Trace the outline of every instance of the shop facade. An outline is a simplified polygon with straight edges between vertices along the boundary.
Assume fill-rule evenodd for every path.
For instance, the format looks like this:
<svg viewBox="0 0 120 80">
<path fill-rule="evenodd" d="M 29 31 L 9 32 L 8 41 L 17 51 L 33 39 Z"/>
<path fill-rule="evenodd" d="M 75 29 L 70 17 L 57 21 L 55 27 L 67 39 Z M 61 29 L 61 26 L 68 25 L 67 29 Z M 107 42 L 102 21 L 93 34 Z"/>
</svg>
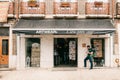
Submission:
<svg viewBox="0 0 120 80">
<path fill-rule="evenodd" d="M 110 21 L 108 20 L 104 25 L 104 29 L 99 26 L 99 28 L 96 28 L 95 25 L 97 23 L 99 23 L 99 21 L 91 25 L 89 25 L 90 22 L 91 24 L 91 20 L 86 22 L 87 21 L 82 20 L 82 23 L 81 20 L 74 21 L 74 20 L 49 20 L 39 20 L 39 21 L 41 25 L 37 24 L 40 26 L 33 26 L 28 28 L 28 24 L 27 26 L 23 26 L 25 21 L 24 20 L 21 21 L 19 21 L 15 28 L 11 28 L 11 32 L 16 35 L 16 41 L 17 53 L 16 58 L 14 58 L 16 62 L 12 62 L 12 59 L 10 59 L 11 64 L 8 65 L 11 67 L 15 67 L 18 69 L 24 69 L 28 67 L 48 68 L 65 67 L 71 67 L 82 68 L 84 65 L 84 59 L 86 55 L 86 47 L 87 45 L 91 45 L 92 48 L 96 49 L 96 54 L 94 58 L 94 66 L 97 67 L 113 67 L 113 43 L 114 29 Z M 32 25 L 36 23 L 34 23 L 29 24 Z M 25 22 L 29 23 L 29 21 L 27 21 Z M 44 24 L 47 22 L 49 24 Z M 100 20 L 101 23 L 102 20 Z M 59 23 L 63 22 L 62 23 L 62 24 Z M 91 26 L 90 27 L 90 28 L 87 27 Z M 84 23 L 89 23 L 87 24 Z M 78 25 L 73 25 L 76 24 Z M 109 24 L 110 26 L 107 25 Z M 31 28 L 34 27 L 36 28 Z M 80 28 L 75 28 L 78 27 Z M 86 27 L 88 28 L 83 28 Z M 68 27 L 69 25 L 69 29 Z M 106 29 L 105 27 L 106 25 Z"/>
</svg>

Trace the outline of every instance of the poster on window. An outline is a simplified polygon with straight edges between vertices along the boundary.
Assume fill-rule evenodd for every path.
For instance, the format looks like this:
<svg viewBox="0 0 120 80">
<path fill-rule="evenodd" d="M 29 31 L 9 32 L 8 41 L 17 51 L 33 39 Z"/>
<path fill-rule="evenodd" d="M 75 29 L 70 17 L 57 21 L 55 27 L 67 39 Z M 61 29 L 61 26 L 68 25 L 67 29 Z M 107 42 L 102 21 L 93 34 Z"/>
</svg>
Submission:
<svg viewBox="0 0 120 80">
<path fill-rule="evenodd" d="M 102 40 L 94 40 L 94 44 L 96 51 L 96 56 L 94 57 L 103 57 L 102 50 Z"/>
<path fill-rule="evenodd" d="M 75 41 L 70 41 L 69 44 L 69 59 L 71 60 L 75 60 L 75 56 L 76 50 L 75 52 L 76 48 L 76 44 Z"/>
</svg>

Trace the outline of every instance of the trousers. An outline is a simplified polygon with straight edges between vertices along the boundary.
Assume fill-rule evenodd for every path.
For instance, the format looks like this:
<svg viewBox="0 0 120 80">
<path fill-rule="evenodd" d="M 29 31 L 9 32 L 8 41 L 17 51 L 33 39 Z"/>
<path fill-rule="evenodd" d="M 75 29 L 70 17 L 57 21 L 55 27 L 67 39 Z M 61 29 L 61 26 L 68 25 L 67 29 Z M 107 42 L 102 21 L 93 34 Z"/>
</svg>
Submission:
<svg viewBox="0 0 120 80">
<path fill-rule="evenodd" d="M 84 60 L 84 67 L 88 66 L 87 65 L 86 61 L 89 60 L 90 64 L 90 69 L 94 68 L 93 67 L 92 57 L 89 55 L 88 54 Z"/>
</svg>

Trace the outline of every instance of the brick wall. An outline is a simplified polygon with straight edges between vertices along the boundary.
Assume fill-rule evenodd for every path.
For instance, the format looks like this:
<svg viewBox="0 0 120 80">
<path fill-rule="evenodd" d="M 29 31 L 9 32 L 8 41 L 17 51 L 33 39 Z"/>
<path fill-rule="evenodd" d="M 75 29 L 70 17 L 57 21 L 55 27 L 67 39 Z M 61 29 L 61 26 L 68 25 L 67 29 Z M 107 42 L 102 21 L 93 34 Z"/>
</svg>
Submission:
<svg viewBox="0 0 120 80">
<path fill-rule="evenodd" d="M 9 2 L 9 8 L 8 12 L 9 14 L 13 14 L 14 12 L 14 2 Z"/>
<path fill-rule="evenodd" d="M 86 14 L 102 14 L 109 15 L 109 3 L 103 3 L 102 7 L 96 8 L 94 3 L 86 3 L 86 9 L 85 7 L 86 11 Z"/>
<path fill-rule="evenodd" d="M 88 1 L 86 0 L 78 0 L 78 2 L 76 2 L 70 3 L 70 4 L 72 8 L 73 9 L 67 10 L 63 10 L 65 9 L 61 10 L 59 7 L 60 3 L 55 3 L 54 0 L 45 0 L 45 4 L 44 2 L 40 2 L 39 4 L 39 8 L 41 9 L 34 9 L 36 8 L 32 9 L 28 8 L 27 3 L 28 2 L 21 2 L 19 5 L 18 2 L 19 4 L 18 0 L 15 0 L 15 2 L 10 2 L 9 13 L 10 14 L 12 14 L 14 11 L 17 15 L 18 14 L 18 10 L 19 10 L 18 6 L 20 5 L 20 13 L 25 14 L 34 14 L 32 13 L 39 14 L 43 14 L 50 15 L 54 13 L 59 13 L 57 14 L 61 13 L 59 14 L 64 13 L 62 14 L 67 13 L 73 14 L 72 13 L 74 14 L 79 13 L 81 15 L 85 15 L 85 11 L 87 14 L 92 14 L 92 13 L 96 14 L 97 13 L 104 14 L 108 14 L 112 15 L 112 0 L 109 0 L 109 3 L 104 3 L 104 7 L 106 9 L 100 12 L 98 11 L 99 12 L 95 12 L 95 10 L 91 10 L 90 7 L 92 7 L 92 2 L 91 4 L 85 3 Z M 115 8 L 114 13 L 115 13 L 116 7 L 115 7 L 116 5 L 116 1 L 114 1 L 115 5 L 114 6 L 114 10 Z M 56 8 L 53 7 L 56 6 Z M 15 6 L 14 8 L 12 7 Z M 87 4 L 87 8 L 86 6 Z M 15 11 L 14 9 L 15 7 Z M 87 9 L 87 13 L 86 11 Z"/>
<path fill-rule="evenodd" d="M 77 4 L 79 3 L 75 2 L 70 2 L 69 6 L 70 5 L 69 7 L 61 7 L 61 3 L 59 2 L 54 2 L 54 14 L 77 14 L 78 5 Z"/>
<path fill-rule="evenodd" d="M 20 9 L 20 13 L 23 14 L 45 14 L 45 3 L 43 2 L 38 2 L 38 7 L 30 7 L 28 6 L 28 2 L 21 2 Z"/>
</svg>

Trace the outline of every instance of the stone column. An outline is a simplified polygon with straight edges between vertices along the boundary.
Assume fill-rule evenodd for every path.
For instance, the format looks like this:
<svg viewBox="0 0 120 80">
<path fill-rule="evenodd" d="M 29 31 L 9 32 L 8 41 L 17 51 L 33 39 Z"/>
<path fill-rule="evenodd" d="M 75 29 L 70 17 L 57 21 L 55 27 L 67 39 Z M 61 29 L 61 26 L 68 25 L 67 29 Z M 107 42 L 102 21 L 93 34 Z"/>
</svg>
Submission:
<svg viewBox="0 0 120 80">
<path fill-rule="evenodd" d="M 20 35 L 17 35 L 17 69 L 24 69 L 25 67 L 25 38 L 24 37 L 20 37 Z"/>
<path fill-rule="evenodd" d="M 105 65 L 106 67 L 110 67 L 110 39 L 109 38 L 105 38 Z"/>
<path fill-rule="evenodd" d="M 120 55 L 120 24 L 117 25 L 118 37 L 118 48 L 119 46 L 118 50 L 118 54 Z M 120 60 L 120 57 L 119 58 Z"/>
<path fill-rule="evenodd" d="M 118 56 L 119 60 L 120 61 L 120 24 L 119 22 L 117 26 L 118 38 Z M 120 62 L 119 61 L 119 64 L 120 64 Z"/>
<path fill-rule="evenodd" d="M 19 10 L 20 4 L 20 0 L 15 0 L 14 3 L 14 10 L 15 18 L 18 19 L 19 17 Z"/>
<path fill-rule="evenodd" d="M 87 2 L 87 0 L 78 0 L 78 10 L 79 18 L 85 18 L 85 2 Z"/>
<path fill-rule="evenodd" d="M 53 7 L 54 3 L 53 5 L 54 1 L 55 0 L 45 0 L 45 7 L 46 11 L 45 9 L 46 14 L 46 18 L 53 18 L 53 10 L 54 8 Z"/>
<path fill-rule="evenodd" d="M 9 42 L 9 46 L 10 44 L 9 51 L 9 68 L 14 68 L 15 67 L 14 64 L 16 63 L 13 63 L 12 50 L 12 30 L 10 26 L 9 31 L 10 31 L 9 35 L 10 33 Z"/>
<path fill-rule="evenodd" d="M 20 67 L 20 35 L 18 33 L 17 38 L 17 44 L 16 42 L 17 48 L 17 63 L 16 66 L 17 64 L 17 69 L 21 68 Z"/>
<path fill-rule="evenodd" d="M 110 36 L 110 56 L 111 60 L 110 61 L 111 65 L 109 66 L 113 67 L 113 33 L 111 33 Z"/>
</svg>

